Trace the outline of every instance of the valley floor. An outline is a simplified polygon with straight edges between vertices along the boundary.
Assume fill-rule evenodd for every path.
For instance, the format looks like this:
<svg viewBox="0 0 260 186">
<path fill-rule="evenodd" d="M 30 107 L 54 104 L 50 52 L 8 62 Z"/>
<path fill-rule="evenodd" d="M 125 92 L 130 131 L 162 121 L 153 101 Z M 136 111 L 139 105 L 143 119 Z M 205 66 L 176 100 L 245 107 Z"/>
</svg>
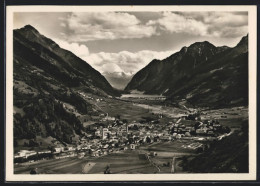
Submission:
<svg viewBox="0 0 260 186">
<path fill-rule="evenodd" d="M 193 139 L 178 139 L 180 140 L 154 142 L 151 144 L 145 144 L 140 146 L 133 150 L 128 149 L 123 151 L 115 152 L 97 157 L 92 157 L 88 155 L 82 158 L 76 156 L 67 158 L 60 159 L 42 160 L 30 163 L 28 162 L 14 165 L 14 174 L 29 174 L 32 169 L 37 168 L 38 174 L 103 174 L 108 165 L 112 174 L 129 174 L 174 173 L 183 173 L 182 162 L 182 157 L 185 156 L 191 158 L 199 155 L 195 147 L 200 144 L 209 143 L 206 141 L 201 141 L 199 142 Z M 135 118 L 139 119 L 143 116 L 151 115 L 151 112 L 155 112 L 162 109 L 165 114 L 172 112 L 178 112 L 179 109 L 171 108 L 173 109 L 167 108 L 165 111 L 162 106 L 150 106 L 138 105 L 134 103 L 125 102 L 120 100 L 114 101 L 111 99 L 107 99 L 106 102 L 101 102 L 96 105 L 101 109 L 108 112 L 112 115 L 113 114 L 120 113 L 121 117 L 125 118 L 131 121 Z M 231 131 L 240 130 L 242 119 L 247 119 L 247 108 L 243 107 L 233 108 L 203 111 L 201 115 L 202 119 L 219 119 L 220 123 L 231 128 Z M 179 113 L 186 113 L 182 109 Z"/>
</svg>

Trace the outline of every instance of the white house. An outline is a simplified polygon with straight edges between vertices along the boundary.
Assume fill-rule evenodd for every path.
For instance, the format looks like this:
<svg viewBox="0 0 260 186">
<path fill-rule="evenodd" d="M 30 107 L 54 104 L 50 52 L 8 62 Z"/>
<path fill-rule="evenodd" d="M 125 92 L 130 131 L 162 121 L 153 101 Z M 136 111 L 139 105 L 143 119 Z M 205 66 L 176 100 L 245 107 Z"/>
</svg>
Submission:
<svg viewBox="0 0 260 186">
<path fill-rule="evenodd" d="M 135 144 L 130 144 L 130 149 L 133 150 L 136 148 Z"/>
</svg>

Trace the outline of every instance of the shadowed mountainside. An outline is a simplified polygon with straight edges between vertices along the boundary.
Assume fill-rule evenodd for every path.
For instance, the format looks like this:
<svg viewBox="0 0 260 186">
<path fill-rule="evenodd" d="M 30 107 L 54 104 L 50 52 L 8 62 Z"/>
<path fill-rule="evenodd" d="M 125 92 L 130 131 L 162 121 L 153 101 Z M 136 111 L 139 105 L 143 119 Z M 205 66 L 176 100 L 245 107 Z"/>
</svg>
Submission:
<svg viewBox="0 0 260 186">
<path fill-rule="evenodd" d="M 119 95 L 118 91 L 113 88 L 101 74 L 84 61 L 69 51 L 62 49 L 56 43 L 42 35 L 32 26 L 28 25 L 24 27 L 13 31 L 13 44 L 14 50 L 13 55 L 14 101 L 14 137 L 18 139 L 33 139 L 37 136 L 47 137 L 51 136 L 63 142 L 72 143 L 72 137 L 82 134 L 83 126 L 78 117 L 80 115 L 90 115 L 95 111 L 94 107 L 91 103 L 84 100 L 78 93 L 78 91 L 106 97 L 109 96 Z"/>
<path fill-rule="evenodd" d="M 241 40 L 233 49 L 225 46 L 221 47 L 216 47 L 207 41 L 194 43 L 188 47 L 184 47 L 178 52 L 163 60 L 153 60 L 145 67 L 136 73 L 125 89 L 126 90 L 136 90 L 143 91 L 147 94 L 162 94 L 168 97 L 171 102 L 177 102 L 184 99 L 191 104 L 198 106 L 213 106 L 218 107 L 236 105 L 248 105 L 248 36 L 244 36 Z"/>
</svg>

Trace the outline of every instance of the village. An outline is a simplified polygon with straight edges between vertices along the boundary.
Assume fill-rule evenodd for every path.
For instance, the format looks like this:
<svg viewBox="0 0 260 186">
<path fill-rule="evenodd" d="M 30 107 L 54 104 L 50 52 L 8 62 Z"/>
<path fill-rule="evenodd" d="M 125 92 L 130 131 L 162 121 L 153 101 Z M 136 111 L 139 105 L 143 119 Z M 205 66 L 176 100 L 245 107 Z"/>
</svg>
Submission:
<svg viewBox="0 0 260 186">
<path fill-rule="evenodd" d="M 148 118 L 142 121 L 136 121 L 128 122 L 127 120 L 113 117 L 101 115 L 103 116 L 99 123 L 86 126 L 87 132 L 84 133 L 84 136 L 78 139 L 74 139 L 72 144 L 64 144 L 57 140 L 52 140 L 52 145 L 46 149 L 41 151 L 29 150 L 21 150 L 14 155 L 14 163 L 18 164 L 26 162 L 33 162 L 46 159 L 59 159 L 71 157 L 76 157 L 80 159 L 89 157 L 93 158 L 107 155 L 113 153 L 119 153 L 128 150 L 139 151 L 140 147 L 151 144 L 155 144 L 161 142 L 167 142 L 174 143 L 174 141 L 183 140 L 190 142 L 186 145 L 182 145 L 183 149 L 189 148 L 201 153 L 207 146 L 209 141 L 220 140 L 224 137 L 229 135 L 231 132 L 230 128 L 221 125 L 218 120 L 207 120 L 201 121 L 198 113 L 194 113 L 186 116 L 182 116 L 177 118 L 172 118 L 171 121 L 164 123 L 160 123 L 160 119 L 164 116 L 158 113 L 154 119 Z M 158 153 L 154 151 L 153 154 Z"/>
</svg>

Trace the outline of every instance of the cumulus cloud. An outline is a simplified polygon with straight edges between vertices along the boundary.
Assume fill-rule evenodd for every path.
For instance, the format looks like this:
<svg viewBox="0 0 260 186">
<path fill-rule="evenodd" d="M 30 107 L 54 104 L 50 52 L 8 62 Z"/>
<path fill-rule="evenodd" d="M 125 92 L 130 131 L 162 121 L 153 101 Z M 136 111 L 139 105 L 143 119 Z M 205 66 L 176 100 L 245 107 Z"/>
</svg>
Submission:
<svg viewBox="0 0 260 186">
<path fill-rule="evenodd" d="M 107 72 L 111 73 L 115 72 L 119 73 L 123 72 L 128 75 L 132 75 L 145 66 L 154 59 L 158 59 L 160 60 L 165 58 L 169 56 L 176 51 L 158 51 L 144 50 L 136 52 L 123 51 L 116 53 L 103 52 L 95 53 L 90 53 L 87 46 L 82 44 L 74 43 L 70 43 L 66 41 L 62 40 L 55 38 L 57 39 L 53 39 L 60 47 L 70 51 L 88 63 L 93 67 L 102 73 Z"/>
<path fill-rule="evenodd" d="M 190 18 L 171 12 L 163 12 L 163 17 L 157 20 L 152 20 L 148 22 L 148 25 L 157 25 L 161 28 L 159 29 L 165 30 L 171 32 L 179 33 L 183 33 L 183 32 L 192 34 L 197 35 L 205 35 L 207 32 L 207 25 L 204 24 L 200 21 Z"/>
<path fill-rule="evenodd" d="M 122 39 L 145 38 L 163 34 L 162 32 L 179 33 L 185 33 L 196 36 L 230 37 L 234 37 L 241 36 L 247 32 L 248 18 L 247 12 L 194 12 L 191 11 L 187 12 L 157 12 L 156 15 L 149 20 L 146 18 L 142 19 L 142 15 L 137 18 L 132 12 L 74 12 L 67 15 L 67 17 L 60 17 L 59 20 L 61 21 L 60 26 L 66 29 L 66 34 L 60 37 L 67 38 L 69 42 L 84 42 L 96 40 L 109 40 Z M 233 30 L 236 34 L 232 35 Z"/>
<path fill-rule="evenodd" d="M 163 59 L 169 56 L 175 52 L 176 51 L 162 51 L 162 52 L 146 50 L 142 50 L 142 51 L 135 52 L 123 51 L 116 53 L 107 53 L 103 52 L 90 54 L 90 55 L 85 58 L 86 61 L 102 73 L 105 72 L 123 72 L 127 74 L 131 74 L 135 73 L 139 70 L 144 67 L 151 61 L 154 59 Z"/>
<path fill-rule="evenodd" d="M 248 17 L 247 12 L 162 12 L 162 18 L 155 20 L 151 20 L 146 24 L 153 26 L 155 25 L 162 30 L 167 31 L 173 33 L 186 33 L 192 35 L 207 36 L 212 37 L 237 37 L 243 35 L 247 33 Z"/>
<path fill-rule="evenodd" d="M 81 42 L 93 40 L 109 39 L 132 38 L 138 38 L 149 37 L 156 34 L 156 28 L 145 24 L 141 24 L 140 20 L 135 17 L 135 16 L 128 13 L 118 12 L 76 12 L 71 14 L 68 18 L 63 20 L 64 21 L 63 25 L 66 25 L 69 30 L 70 37 L 69 40 L 73 40 L 73 42 Z"/>
<path fill-rule="evenodd" d="M 107 72 L 111 73 L 118 72 L 123 72 L 123 71 L 117 64 L 113 63 L 106 63 L 102 65 L 101 68 L 103 72 Z"/>
<path fill-rule="evenodd" d="M 225 26 L 235 27 L 244 26 L 248 24 L 248 16 L 244 14 L 241 14 L 229 12 L 209 12 L 205 14 L 203 19 L 201 20 L 204 22 L 208 24 L 211 24 L 212 26 L 216 26 L 216 25 L 220 27 L 222 26 L 226 27 Z"/>
<path fill-rule="evenodd" d="M 89 51 L 88 47 L 84 46 L 86 45 L 75 43 L 70 43 L 66 41 L 55 38 L 53 40 L 62 48 L 68 50 L 72 52 L 79 57 L 83 59 L 88 56 L 89 56 Z"/>
</svg>

